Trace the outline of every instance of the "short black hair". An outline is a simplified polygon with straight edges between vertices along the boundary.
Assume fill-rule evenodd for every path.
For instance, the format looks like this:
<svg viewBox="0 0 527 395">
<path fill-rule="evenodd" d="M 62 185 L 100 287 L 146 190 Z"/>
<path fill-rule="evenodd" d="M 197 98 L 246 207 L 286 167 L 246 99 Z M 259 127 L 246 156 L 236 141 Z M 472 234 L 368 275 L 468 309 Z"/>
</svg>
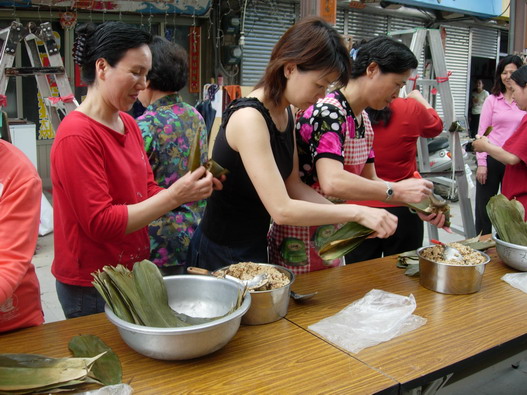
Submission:
<svg viewBox="0 0 527 395">
<path fill-rule="evenodd" d="M 527 83 L 527 65 L 524 65 L 519 68 L 511 75 L 511 79 L 517 83 L 520 87 L 525 88 L 525 87 Z"/>
<path fill-rule="evenodd" d="M 360 45 L 356 50 L 356 56 L 352 64 L 351 78 L 354 79 L 366 73 L 367 67 L 373 62 L 377 63 L 382 73 L 395 73 L 400 74 L 412 69 L 418 68 L 418 60 L 410 49 L 406 45 L 387 36 L 378 36 Z"/>
<path fill-rule="evenodd" d="M 188 56 L 187 52 L 181 45 L 171 42 L 160 36 L 154 36 L 149 46 L 152 53 L 152 67 L 147 76 L 147 80 L 150 81 L 150 88 L 156 90 L 163 92 L 176 92 L 180 90 L 186 85 L 188 77 Z"/>
<path fill-rule="evenodd" d="M 96 76 L 95 65 L 97 59 L 104 58 L 110 66 L 114 67 L 124 56 L 129 49 L 139 48 L 143 45 L 148 45 L 151 41 L 151 34 L 137 27 L 120 22 L 105 22 L 99 25 L 91 23 L 83 24 L 77 27 L 76 32 L 77 36 L 75 40 L 73 57 L 76 63 L 80 65 L 82 69 L 82 80 L 89 85 L 93 84 Z"/>
</svg>

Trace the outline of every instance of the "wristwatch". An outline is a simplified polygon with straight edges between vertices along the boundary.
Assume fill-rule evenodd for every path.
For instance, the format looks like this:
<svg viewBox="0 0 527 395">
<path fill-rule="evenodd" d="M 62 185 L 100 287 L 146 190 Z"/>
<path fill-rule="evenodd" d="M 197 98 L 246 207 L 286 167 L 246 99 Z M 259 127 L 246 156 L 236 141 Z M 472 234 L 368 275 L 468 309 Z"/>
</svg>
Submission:
<svg viewBox="0 0 527 395">
<path fill-rule="evenodd" d="M 394 192 L 392 188 L 391 183 L 388 182 L 383 180 L 386 185 L 387 189 L 386 190 L 386 196 L 385 201 L 388 201 L 392 199 Z"/>
</svg>

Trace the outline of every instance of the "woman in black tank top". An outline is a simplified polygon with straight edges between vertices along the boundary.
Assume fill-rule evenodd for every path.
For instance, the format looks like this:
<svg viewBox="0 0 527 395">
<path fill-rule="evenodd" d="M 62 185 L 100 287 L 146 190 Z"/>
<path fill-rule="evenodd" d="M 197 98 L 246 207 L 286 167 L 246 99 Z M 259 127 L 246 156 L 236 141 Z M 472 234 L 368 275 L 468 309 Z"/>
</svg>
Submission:
<svg viewBox="0 0 527 395">
<path fill-rule="evenodd" d="M 211 270 L 242 261 L 267 262 L 267 244 L 266 237 L 272 218 L 276 223 L 294 225 L 318 225 L 356 221 L 374 230 L 377 237 L 387 237 L 395 231 L 397 221 L 395 217 L 383 210 L 351 205 L 334 205 L 300 180 L 294 132 L 294 122 L 291 106 L 302 109 L 306 109 L 324 96 L 330 84 L 346 85 L 350 72 L 351 64 L 347 50 L 335 29 L 318 17 L 309 17 L 292 26 L 282 37 L 274 47 L 269 64 L 262 79 L 248 97 L 233 101 L 225 113 L 213 150 L 212 158 L 230 171 L 221 191 L 215 191 L 210 198 L 202 221 L 193 237 L 189 252 L 189 265 L 203 267 Z"/>
</svg>

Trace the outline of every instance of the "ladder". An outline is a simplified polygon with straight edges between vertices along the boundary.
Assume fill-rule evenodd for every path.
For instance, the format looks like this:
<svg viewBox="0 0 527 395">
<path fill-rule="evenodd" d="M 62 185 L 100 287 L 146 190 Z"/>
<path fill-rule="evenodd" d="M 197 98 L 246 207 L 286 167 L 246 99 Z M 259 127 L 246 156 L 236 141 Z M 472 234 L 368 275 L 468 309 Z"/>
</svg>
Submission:
<svg viewBox="0 0 527 395">
<path fill-rule="evenodd" d="M 457 121 L 455 111 L 453 98 L 448 77 L 449 76 L 445 60 L 445 55 L 439 29 L 414 28 L 407 30 L 395 31 L 388 34 L 393 37 L 399 39 L 411 49 L 417 59 L 421 58 L 426 45 L 428 43 L 432 59 L 433 70 L 436 78 L 418 78 L 417 70 L 413 70 L 411 75 L 406 84 L 406 91 L 411 91 L 416 85 L 428 87 L 423 94 L 428 100 L 430 96 L 430 88 L 435 88 L 440 95 L 443 114 L 443 124 L 448 126 L 449 142 L 452 155 L 452 179 L 431 175 L 430 180 L 441 184 L 450 185 L 454 179 L 458 191 L 463 227 L 451 226 L 453 231 L 468 238 L 476 236 L 475 226 L 471 204 L 468 194 L 468 184 L 466 176 L 459 133 L 463 130 Z M 426 139 L 418 138 L 418 166 L 421 172 L 425 174 L 431 173 L 427 143 Z M 428 224 L 429 238 L 438 239 L 438 229 Z"/>
<path fill-rule="evenodd" d="M 77 107 L 78 103 L 73 94 L 51 27 L 49 22 L 42 23 L 38 26 L 31 22 L 26 27 L 14 20 L 8 28 L 0 30 L 0 38 L 3 42 L 0 54 L 0 110 L 7 105 L 5 95 L 9 78 L 15 76 L 35 76 L 38 90 L 45 104 L 53 129 L 57 130 L 61 120 L 60 114 L 64 116 Z M 12 67 L 14 62 L 18 45 L 23 39 L 32 67 L 24 67 L 16 68 Z M 37 40 L 42 41 L 49 60 L 49 66 L 43 65 Z M 59 96 L 54 96 L 47 76 L 54 78 L 59 92 Z"/>
</svg>

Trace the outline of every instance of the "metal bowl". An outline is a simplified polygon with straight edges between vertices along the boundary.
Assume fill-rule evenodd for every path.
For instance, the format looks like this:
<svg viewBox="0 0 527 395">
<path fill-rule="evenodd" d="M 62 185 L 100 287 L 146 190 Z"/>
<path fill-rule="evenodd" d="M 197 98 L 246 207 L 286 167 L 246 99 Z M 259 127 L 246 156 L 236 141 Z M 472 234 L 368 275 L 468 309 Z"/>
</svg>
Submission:
<svg viewBox="0 0 527 395">
<path fill-rule="evenodd" d="M 175 328 L 159 328 L 142 326 L 127 322 L 117 317 L 108 306 L 105 306 L 105 312 L 109 320 L 118 327 L 121 336 L 125 343 L 140 354 L 156 359 L 169 360 L 182 360 L 194 358 L 209 354 L 221 348 L 230 341 L 239 329 L 241 318 L 247 311 L 251 303 L 251 295 L 247 294 L 240 308 L 233 312 L 221 318 L 207 323 Z M 177 312 L 186 314 L 192 317 L 217 317 L 226 314 L 236 303 L 238 296 L 239 286 L 232 282 L 224 279 L 195 275 L 177 275 L 164 278 L 167 290 L 170 307 Z"/>
<path fill-rule="evenodd" d="M 506 242 L 499 239 L 499 237 L 495 231 L 492 235 L 492 239 L 496 242 L 496 250 L 498 255 L 503 262 L 510 267 L 520 271 L 527 271 L 527 246 L 523 246 Z"/>
<path fill-rule="evenodd" d="M 436 262 L 430 260 L 422 257 L 422 251 L 433 247 L 433 245 L 418 248 L 417 252 L 419 259 L 419 270 L 420 284 L 424 287 L 433 291 L 446 294 L 467 294 L 474 293 L 480 290 L 484 271 L 487 263 L 490 262 L 490 257 L 485 253 L 477 251 L 486 258 L 484 262 L 476 265 L 454 265 Z"/>
<path fill-rule="evenodd" d="M 263 263 L 257 263 L 261 265 L 273 267 L 286 275 L 290 280 L 289 284 L 282 287 L 270 290 L 260 291 L 250 291 L 251 297 L 251 305 L 248 311 L 242 318 L 241 323 L 247 325 L 258 325 L 270 323 L 278 320 L 282 318 L 287 314 L 290 297 L 290 288 L 295 279 L 294 273 L 285 267 L 278 265 Z M 226 270 L 230 266 L 226 266 L 217 270 Z"/>
</svg>

